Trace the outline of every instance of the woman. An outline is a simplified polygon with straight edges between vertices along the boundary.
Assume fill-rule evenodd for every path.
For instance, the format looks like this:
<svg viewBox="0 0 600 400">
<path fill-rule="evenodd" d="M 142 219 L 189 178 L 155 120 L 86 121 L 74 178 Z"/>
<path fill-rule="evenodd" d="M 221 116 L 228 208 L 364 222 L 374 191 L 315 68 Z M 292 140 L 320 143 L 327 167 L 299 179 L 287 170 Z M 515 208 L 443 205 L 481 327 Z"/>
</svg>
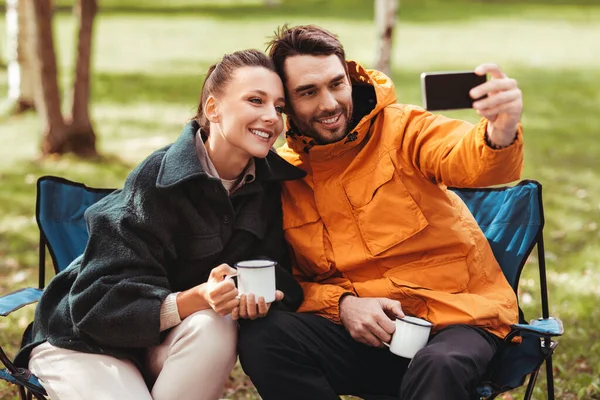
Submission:
<svg viewBox="0 0 600 400">
<path fill-rule="evenodd" d="M 237 319 L 265 317 L 270 307 L 262 298 L 239 296 L 232 280 L 223 277 L 235 273 L 231 265 L 240 260 L 265 257 L 277 261 L 277 300 L 272 306 L 295 310 L 302 301 L 302 291 L 292 276 L 282 230 L 279 181 L 300 178 L 303 173 L 280 158 L 271 148 L 283 128 L 284 90 L 270 59 L 258 50 L 246 50 L 227 55 L 209 70 L 203 86 L 197 115 L 185 128 L 176 142 L 152 154 L 130 173 L 122 190 L 116 191 L 88 209 L 86 216 L 90 237 L 84 254 L 50 282 L 37 308 L 34 326 L 35 342 L 20 353 L 20 359 L 29 359 L 29 367 L 38 377 L 52 399 L 217 399 L 236 360 Z"/>
</svg>

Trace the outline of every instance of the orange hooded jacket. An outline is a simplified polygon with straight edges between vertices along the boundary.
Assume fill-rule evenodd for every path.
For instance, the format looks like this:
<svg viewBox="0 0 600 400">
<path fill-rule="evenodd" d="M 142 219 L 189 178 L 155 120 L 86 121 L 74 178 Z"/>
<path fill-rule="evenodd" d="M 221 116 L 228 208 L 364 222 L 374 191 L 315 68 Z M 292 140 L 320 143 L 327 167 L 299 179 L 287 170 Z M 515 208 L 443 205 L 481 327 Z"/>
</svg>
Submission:
<svg viewBox="0 0 600 400">
<path fill-rule="evenodd" d="M 295 275 L 302 284 L 305 298 L 299 312 L 312 312 L 339 323 L 339 299 L 342 294 L 349 293 L 362 297 L 383 297 L 399 300 L 405 313 L 432 321 L 435 331 L 451 324 L 469 324 L 483 328 L 502 338 L 510 331 L 509 325 L 519 322 L 516 296 L 504 277 L 481 230 L 463 202 L 445 186 L 479 187 L 510 182 L 519 179 L 523 164 L 522 135 L 520 126 L 515 142 L 507 148 L 495 150 L 486 145 L 484 137 L 488 120 L 483 119 L 476 125 L 432 114 L 416 106 L 395 104 L 395 90 L 390 78 L 379 72 L 365 69 L 350 61 L 348 67 L 353 85 L 373 85 L 376 102 L 373 109 L 361 119 L 346 140 L 326 145 L 317 145 L 306 151 L 309 138 L 288 132 L 287 143 L 278 151 L 282 157 L 307 172 L 305 179 L 283 182 L 284 231 L 292 252 Z"/>
</svg>

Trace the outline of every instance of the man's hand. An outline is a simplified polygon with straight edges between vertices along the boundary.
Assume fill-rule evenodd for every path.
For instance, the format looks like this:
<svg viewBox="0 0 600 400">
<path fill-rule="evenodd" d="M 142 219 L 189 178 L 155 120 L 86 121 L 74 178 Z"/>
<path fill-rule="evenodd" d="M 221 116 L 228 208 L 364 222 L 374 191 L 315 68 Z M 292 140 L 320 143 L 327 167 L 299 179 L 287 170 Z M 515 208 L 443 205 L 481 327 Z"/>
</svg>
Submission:
<svg viewBox="0 0 600 400">
<path fill-rule="evenodd" d="M 264 297 L 260 296 L 257 302 L 253 294 L 242 294 L 240 297 L 240 305 L 232 310 L 232 319 L 236 320 L 240 318 L 254 320 L 254 319 L 266 316 L 272 303 L 266 304 Z M 275 295 L 275 301 L 281 301 L 284 297 L 284 293 L 280 290 L 276 290 Z"/>
<path fill-rule="evenodd" d="M 375 347 L 384 347 L 383 342 L 389 342 L 395 330 L 395 324 L 393 319 L 397 317 L 404 317 L 400 302 L 385 298 L 361 298 L 353 296 L 345 296 L 340 303 L 340 320 L 353 339 L 370 346 Z"/>
<path fill-rule="evenodd" d="M 488 119 L 487 134 L 491 143 L 497 146 L 502 147 L 510 145 L 514 140 L 517 130 L 517 125 L 520 120 L 523 107 L 522 93 L 517 84 L 516 80 L 507 77 L 496 64 L 481 64 L 475 70 L 476 75 L 484 75 L 489 73 L 492 79 L 472 89 L 470 92 L 471 97 L 475 99 L 479 98 L 487 94 L 487 98 L 474 102 L 473 105 L 478 114 Z"/>
</svg>

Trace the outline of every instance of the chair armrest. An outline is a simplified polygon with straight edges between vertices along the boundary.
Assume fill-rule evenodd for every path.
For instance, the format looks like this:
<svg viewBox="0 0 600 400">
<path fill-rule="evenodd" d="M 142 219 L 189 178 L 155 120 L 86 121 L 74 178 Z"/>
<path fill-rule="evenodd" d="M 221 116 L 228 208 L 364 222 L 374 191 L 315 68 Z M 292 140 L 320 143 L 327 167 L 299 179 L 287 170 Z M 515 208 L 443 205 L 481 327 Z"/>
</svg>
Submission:
<svg viewBox="0 0 600 400">
<path fill-rule="evenodd" d="M 28 370 L 20 367 L 16 373 L 12 373 L 6 369 L 0 370 L 0 378 L 6 381 L 17 385 L 21 385 L 25 387 L 35 394 L 35 398 L 44 398 L 47 396 L 47 392 L 45 390 L 41 385 L 37 377 Z"/>
<path fill-rule="evenodd" d="M 561 336 L 564 332 L 563 322 L 559 319 L 557 319 L 550 317 L 546 319 L 540 318 L 531 320 L 529 324 L 517 324 L 511 325 L 512 331 L 525 331 L 542 336 Z"/>
<path fill-rule="evenodd" d="M 41 296 L 43 292 L 43 289 L 33 288 L 24 288 L 8 294 L 4 296 L 0 297 L 0 315 L 5 317 L 14 311 L 24 306 L 38 301 Z"/>
</svg>

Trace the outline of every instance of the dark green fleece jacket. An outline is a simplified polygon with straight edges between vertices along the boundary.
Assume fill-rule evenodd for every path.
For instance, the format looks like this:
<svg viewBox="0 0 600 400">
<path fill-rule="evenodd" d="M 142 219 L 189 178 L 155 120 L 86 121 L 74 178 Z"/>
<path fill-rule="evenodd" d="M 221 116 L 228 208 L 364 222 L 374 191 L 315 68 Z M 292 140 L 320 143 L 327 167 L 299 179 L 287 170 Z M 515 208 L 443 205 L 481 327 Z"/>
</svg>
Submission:
<svg viewBox="0 0 600 400">
<path fill-rule="evenodd" d="M 279 262 L 276 274 L 278 288 L 285 293 L 285 299 L 272 307 L 294 310 L 302 303 L 302 290 L 291 274 L 291 267 L 283 235 L 279 181 L 300 178 L 305 173 L 286 162 L 271 150 L 265 159 L 255 159 L 256 179 L 246 184 L 229 196 L 219 179 L 210 177 L 202 168 L 195 149 L 195 136 L 199 124 L 190 122 L 176 142 L 153 153 L 129 174 L 123 188 L 109 195 L 88 209 L 85 216 L 90 236 L 84 254 L 50 282 L 37 306 L 33 328 L 34 342 L 22 350 L 16 359 L 19 364 L 26 365 L 31 348 L 45 340 L 58 347 L 84 352 L 102 354 L 131 359 L 140 365 L 146 348 L 159 344 L 165 333 L 159 333 L 161 304 L 168 294 L 188 289 L 207 281 L 211 269 L 222 263 L 232 264 L 243 259 L 268 258 Z"/>
</svg>

